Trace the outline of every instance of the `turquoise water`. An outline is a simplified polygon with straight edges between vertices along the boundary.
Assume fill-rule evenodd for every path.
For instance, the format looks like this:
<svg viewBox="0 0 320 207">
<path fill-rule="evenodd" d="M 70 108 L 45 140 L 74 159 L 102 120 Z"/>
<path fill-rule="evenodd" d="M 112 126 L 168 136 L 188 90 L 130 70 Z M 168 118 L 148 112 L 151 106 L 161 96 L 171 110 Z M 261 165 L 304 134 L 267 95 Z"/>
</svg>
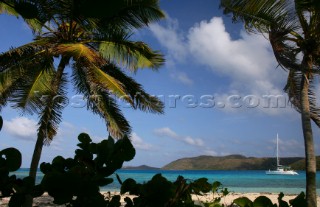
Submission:
<svg viewBox="0 0 320 207">
<path fill-rule="evenodd" d="M 292 176 L 280 175 L 266 175 L 264 171 L 229 171 L 207 170 L 137 170 L 118 170 L 117 173 L 123 181 L 128 178 L 132 178 L 141 183 L 145 182 L 151 179 L 155 174 L 160 173 L 170 181 L 175 181 L 178 176 L 181 175 L 185 178 L 193 180 L 203 177 L 208 178 L 209 182 L 220 181 L 224 187 L 228 188 L 229 191 L 242 193 L 249 192 L 261 192 L 278 193 L 282 192 L 286 194 L 297 194 L 305 190 L 305 171 L 298 171 L 299 175 Z M 114 175 L 113 177 L 115 182 L 100 189 L 104 191 L 119 191 L 120 185 Z M 21 169 L 15 173 L 19 177 L 23 177 L 28 175 L 28 169 Z M 317 184 L 317 190 L 319 196 L 320 194 L 320 171 L 317 174 L 318 179 Z M 38 184 L 41 181 L 43 174 L 39 171 L 37 179 Z"/>
</svg>

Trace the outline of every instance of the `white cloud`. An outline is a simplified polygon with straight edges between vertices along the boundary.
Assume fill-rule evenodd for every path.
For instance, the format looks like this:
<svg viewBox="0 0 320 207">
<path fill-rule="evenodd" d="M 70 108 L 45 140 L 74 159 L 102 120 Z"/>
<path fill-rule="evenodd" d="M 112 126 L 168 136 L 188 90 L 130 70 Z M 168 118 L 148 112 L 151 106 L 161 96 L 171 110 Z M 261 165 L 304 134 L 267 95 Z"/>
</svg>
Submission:
<svg viewBox="0 0 320 207">
<path fill-rule="evenodd" d="M 156 23 L 151 30 L 160 43 L 168 50 L 169 62 L 188 64 L 191 59 L 193 64 L 197 64 L 211 71 L 215 74 L 226 77 L 228 81 L 224 90 L 215 94 L 215 99 L 221 99 L 225 102 L 228 97 L 235 94 L 243 96 L 252 95 L 259 97 L 266 95 L 284 95 L 282 89 L 285 83 L 286 72 L 282 70 L 276 69 L 277 64 L 271 49 L 270 44 L 263 35 L 250 35 L 243 31 L 239 32 L 239 38 L 233 39 L 227 31 L 222 18 L 220 17 L 214 17 L 209 21 L 202 21 L 190 28 L 188 32 L 182 33 L 179 29 L 179 25 L 177 21 L 169 18 L 167 26 L 162 26 Z M 255 108 L 267 114 L 274 114 L 292 112 L 291 107 L 281 108 L 272 107 L 270 108 L 260 106 Z M 191 85 L 194 81 L 188 77 L 186 72 L 181 73 L 179 72 L 175 74 L 171 72 L 171 76 L 183 83 Z M 231 108 L 222 107 L 228 111 L 236 111 Z M 170 41 L 166 40 L 171 36 L 173 37 Z"/>
<path fill-rule="evenodd" d="M 200 63 L 210 66 L 212 70 L 238 79 L 239 77 L 246 80 L 247 76 L 258 78 L 264 77 L 269 73 L 264 68 L 271 69 L 273 61 L 270 61 L 271 55 L 270 51 L 268 50 L 269 46 L 267 41 L 263 37 L 256 35 L 252 35 L 250 36 L 245 33 L 241 33 L 241 38 L 237 40 L 232 40 L 229 34 L 226 30 L 222 18 L 218 17 L 214 17 L 209 22 L 204 21 L 190 29 L 188 38 L 189 40 L 189 48 L 192 53 Z"/>
<path fill-rule="evenodd" d="M 177 134 L 168 127 L 164 127 L 164 128 L 155 129 L 154 132 L 157 135 L 161 137 L 168 137 L 176 139 L 180 138 L 179 137 Z"/>
<path fill-rule="evenodd" d="M 137 149 L 146 150 L 150 150 L 152 149 L 152 145 L 149 144 L 144 142 L 143 139 L 134 132 L 131 135 L 130 139 L 131 139 L 133 146 Z"/>
<path fill-rule="evenodd" d="M 193 83 L 194 83 L 192 79 L 190 79 L 186 73 L 182 72 L 173 72 L 170 74 L 170 78 L 171 76 L 174 80 L 175 79 L 180 82 L 186 85 L 193 85 Z"/>
<path fill-rule="evenodd" d="M 221 17 L 214 17 L 209 22 L 203 21 L 199 24 L 191 28 L 188 35 L 189 47 L 190 52 L 199 63 L 207 66 L 215 73 L 221 74 L 230 78 L 232 82 L 230 86 L 229 90 L 242 89 L 240 90 L 255 94 L 276 93 L 281 95 L 281 91 L 274 85 L 280 77 L 274 75 L 276 64 L 271 51 L 269 43 L 262 35 L 249 35 L 244 32 L 240 32 L 240 38 L 236 40 L 233 40 L 227 31 Z"/>
<path fill-rule="evenodd" d="M 177 20 L 173 19 L 168 16 L 167 18 L 167 22 L 166 26 L 162 26 L 159 24 L 153 24 L 149 26 L 149 27 L 151 31 L 161 44 L 168 50 L 167 63 L 167 64 L 172 65 L 176 64 L 174 62 L 178 61 L 180 62 L 185 60 L 187 54 L 187 50 L 186 45 L 184 42 L 184 38 L 183 34 L 179 31 L 179 25 Z"/>
<path fill-rule="evenodd" d="M 203 146 L 204 144 L 203 140 L 198 138 L 193 138 L 189 136 L 186 137 L 182 139 L 187 143 L 191 145 L 199 146 Z"/>
<path fill-rule="evenodd" d="M 198 138 L 194 138 L 190 136 L 183 136 L 179 135 L 168 127 L 164 127 L 164 128 L 155 129 L 154 132 L 157 136 L 163 137 L 167 137 L 172 138 L 179 141 L 183 142 L 189 145 L 201 147 L 202 146 L 204 146 L 204 143 L 202 139 Z"/>
<path fill-rule="evenodd" d="M 188 54 L 188 45 L 184 42 L 186 42 L 182 32 L 179 30 L 179 26 L 178 21 L 167 16 L 167 25 L 163 26 L 159 24 L 153 24 L 149 27 L 151 31 L 159 42 L 167 49 L 166 61 L 166 65 L 171 69 L 169 72 L 171 78 L 182 83 L 186 85 L 192 85 L 193 81 L 185 72 L 181 72 L 175 68 L 176 63 L 180 63 L 185 61 Z"/>
<path fill-rule="evenodd" d="M 11 121 L 4 120 L 4 126 L 3 124 L 4 130 L 5 132 L 11 135 L 16 138 L 24 140 L 32 141 L 36 140 L 37 132 L 37 122 L 34 120 L 24 117 L 17 117 L 10 120 Z"/>
</svg>

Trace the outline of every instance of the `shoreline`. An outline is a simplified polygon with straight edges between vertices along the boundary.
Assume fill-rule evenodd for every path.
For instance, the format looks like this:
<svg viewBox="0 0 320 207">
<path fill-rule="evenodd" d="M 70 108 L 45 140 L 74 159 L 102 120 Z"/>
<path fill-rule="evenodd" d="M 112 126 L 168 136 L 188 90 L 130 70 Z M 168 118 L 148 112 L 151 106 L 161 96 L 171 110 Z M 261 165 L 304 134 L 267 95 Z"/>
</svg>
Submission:
<svg viewBox="0 0 320 207">
<path fill-rule="evenodd" d="M 269 198 L 272 202 L 278 204 L 278 194 L 274 193 L 271 193 L 266 192 L 262 193 L 230 193 L 226 196 L 221 199 L 221 204 L 227 205 L 226 206 L 231 204 L 234 199 L 241 197 L 246 197 L 250 199 L 252 201 L 258 197 L 261 196 L 265 196 Z M 34 199 L 34 201 L 33 206 L 46 207 L 63 207 L 66 205 L 57 205 L 52 203 L 54 199 L 47 194 L 45 194 L 40 197 Z M 210 193 L 202 196 L 196 195 L 192 195 L 192 198 L 195 202 L 195 204 L 201 204 L 201 202 L 208 202 L 219 196 L 217 193 L 214 198 L 212 193 Z M 102 194 L 107 198 L 110 196 L 118 195 L 121 193 L 118 191 L 112 191 L 114 192 L 106 191 L 101 191 L 101 195 Z M 287 202 L 289 202 L 289 200 L 293 199 L 299 194 L 290 194 L 286 195 L 285 193 L 283 200 Z M 0 207 L 8 206 L 7 205 L 9 199 L 5 198 L 5 199 L 0 200 Z M 128 197 L 132 198 L 135 196 L 127 194 L 125 194 L 121 196 L 121 202 L 123 207 L 125 203 L 123 198 Z M 320 196 L 317 196 L 317 206 L 320 206 Z"/>
</svg>

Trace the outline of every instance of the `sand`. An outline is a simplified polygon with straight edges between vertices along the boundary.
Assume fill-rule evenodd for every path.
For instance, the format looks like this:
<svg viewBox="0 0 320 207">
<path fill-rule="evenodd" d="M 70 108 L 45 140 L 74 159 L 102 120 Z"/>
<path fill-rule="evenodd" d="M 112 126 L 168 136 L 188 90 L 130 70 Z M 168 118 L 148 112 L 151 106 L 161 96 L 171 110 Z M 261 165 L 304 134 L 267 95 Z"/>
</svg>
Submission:
<svg viewBox="0 0 320 207">
<path fill-rule="evenodd" d="M 221 203 L 226 205 L 230 205 L 234 199 L 241 197 L 246 197 L 253 201 L 256 198 L 260 196 L 265 196 L 269 198 L 272 202 L 278 204 L 277 200 L 278 196 L 278 194 L 266 193 L 231 193 L 227 195 L 228 196 L 222 198 Z M 33 206 L 44 207 L 63 207 L 66 205 L 56 205 L 52 203 L 53 199 L 53 198 L 45 194 L 42 196 L 34 199 L 34 203 Z M 198 204 L 202 202 L 210 201 L 214 198 L 212 194 L 209 194 L 204 196 L 193 195 L 192 197 L 194 201 Z M 5 199 L 0 200 L 0 207 L 6 207 L 9 200 L 9 199 L 5 198 Z M 283 199 L 284 200 L 288 202 L 290 200 L 296 197 L 298 195 L 285 195 Z M 123 195 L 121 201 L 124 205 L 124 203 L 123 199 L 126 197 L 134 197 L 127 194 Z M 317 206 L 320 206 L 320 196 L 318 196 L 317 201 Z M 102 192 L 107 198 L 110 194 L 108 192 Z M 119 195 L 119 192 L 111 192 L 111 195 Z"/>
<path fill-rule="evenodd" d="M 278 194 L 272 193 L 231 193 L 224 197 L 222 198 L 221 203 L 227 205 L 233 204 L 232 203 L 232 201 L 240 197 L 246 197 L 250 199 L 252 201 L 256 199 L 257 197 L 261 196 L 265 196 L 269 198 L 272 202 L 273 203 L 278 204 Z M 201 201 L 203 202 L 207 201 L 211 201 L 213 198 L 212 194 L 210 194 L 206 196 L 199 196 L 193 195 L 193 200 L 197 201 L 197 202 Z M 293 199 L 298 195 L 285 195 L 283 199 L 283 200 L 288 202 L 289 204 L 289 200 Z M 320 196 L 318 196 L 317 199 L 317 206 L 320 206 Z"/>
</svg>

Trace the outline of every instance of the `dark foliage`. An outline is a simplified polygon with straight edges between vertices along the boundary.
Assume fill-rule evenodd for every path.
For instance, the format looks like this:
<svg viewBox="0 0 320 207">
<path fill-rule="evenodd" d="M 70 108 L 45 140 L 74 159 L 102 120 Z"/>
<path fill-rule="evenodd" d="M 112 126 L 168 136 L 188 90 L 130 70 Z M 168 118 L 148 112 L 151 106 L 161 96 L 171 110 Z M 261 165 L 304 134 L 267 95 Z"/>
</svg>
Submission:
<svg viewBox="0 0 320 207">
<path fill-rule="evenodd" d="M 208 183 L 206 178 L 201 178 L 193 182 L 189 181 L 181 176 L 179 176 L 175 182 L 170 182 L 164 177 L 160 174 L 156 174 L 151 180 L 143 184 L 139 184 L 134 180 L 130 178 L 124 181 L 121 187 L 121 194 L 127 193 L 127 191 L 130 195 L 134 195 L 138 196 L 132 199 L 132 200 L 128 197 L 125 198 L 126 203 L 126 207 L 186 207 L 197 206 L 192 199 L 191 194 L 195 194 L 200 195 L 203 193 L 208 193 L 212 189 L 212 185 Z"/>
<path fill-rule="evenodd" d="M 133 159 L 135 155 L 135 150 L 129 139 L 126 137 L 115 142 L 112 137 L 94 144 L 88 134 L 83 133 L 78 136 L 79 143 L 74 158 L 66 159 L 58 155 L 51 163 L 41 163 L 41 171 L 45 174 L 42 182 L 34 187 L 32 177 L 26 177 L 22 179 L 17 179 L 15 175 L 8 174 L 17 170 L 21 167 L 21 154 L 16 148 L 8 148 L 0 151 L 0 199 L 6 197 L 11 197 L 9 204 L 10 207 L 21 207 L 25 200 L 27 194 L 37 197 L 42 195 L 46 192 L 53 197 L 55 204 L 64 204 L 70 207 L 121 207 L 120 196 L 105 197 L 99 192 L 99 187 L 107 185 L 114 181 L 107 177 L 115 173 L 116 170 L 121 168 L 124 162 Z M 172 182 L 168 180 L 160 174 L 156 174 L 151 180 L 145 183 L 141 184 L 130 178 L 122 182 L 118 175 L 116 176 L 121 185 L 121 194 L 130 193 L 128 194 L 137 196 L 132 199 L 128 197 L 124 198 L 125 203 L 125 207 L 200 207 L 192 199 L 191 194 L 202 195 L 209 192 L 213 193 L 213 200 L 208 202 L 202 203 L 202 206 L 209 207 L 225 207 L 221 202 L 221 198 L 227 196 L 229 192 L 226 188 L 222 188 L 220 182 L 216 182 L 209 184 L 207 178 L 202 178 L 192 181 L 179 176 L 176 181 Z M 231 206 L 236 205 L 240 207 L 306 207 L 306 201 L 305 194 L 303 192 L 288 203 L 282 200 L 284 195 L 280 192 L 278 200 L 279 205 L 273 203 L 266 196 L 261 196 L 252 201 L 245 197 L 236 199 Z M 3 121 L 0 115 L 0 130 Z"/>
<path fill-rule="evenodd" d="M 34 180 L 30 177 L 26 177 L 22 179 L 16 177 L 16 175 L 10 175 L 11 172 L 18 170 L 21 166 L 22 157 L 20 151 L 14 148 L 7 148 L 0 151 L 0 198 L 11 197 L 9 202 L 9 206 L 17 207 L 15 206 L 21 206 L 24 201 L 26 193 L 30 194 L 34 197 L 41 196 L 44 192 L 40 185 L 33 186 Z M 2 126 L 3 120 L 0 115 L 0 131 Z"/>
<path fill-rule="evenodd" d="M 111 137 L 99 143 L 93 143 L 89 136 L 89 135 L 83 133 L 78 136 L 79 144 L 77 145 L 81 148 L 75 151 L 75 157 L 66 159 L 60 156 L 56 157 L 51 163 L 42 163 L 40 167 L 41 171 L 44 173 L 44 177 L 41 183 L 42 187 L 48 194 L 54 198 L 54 203 L 59 204 L 68 204 L 68 206 L 113 206 L 117 203 L 120 204 L 117 197 L 114 197 L 111 201 L 105 200 L 103 195 L 99 191 L 99 186 L 105 186 L 113 182 L 113 179 L 107 177 L 113 174 L 116 170 L 121 168 L 124 161 L 130 161 L 135 155 L 135 150 L 127 136 L 115 142 Z"/>
</svg>

